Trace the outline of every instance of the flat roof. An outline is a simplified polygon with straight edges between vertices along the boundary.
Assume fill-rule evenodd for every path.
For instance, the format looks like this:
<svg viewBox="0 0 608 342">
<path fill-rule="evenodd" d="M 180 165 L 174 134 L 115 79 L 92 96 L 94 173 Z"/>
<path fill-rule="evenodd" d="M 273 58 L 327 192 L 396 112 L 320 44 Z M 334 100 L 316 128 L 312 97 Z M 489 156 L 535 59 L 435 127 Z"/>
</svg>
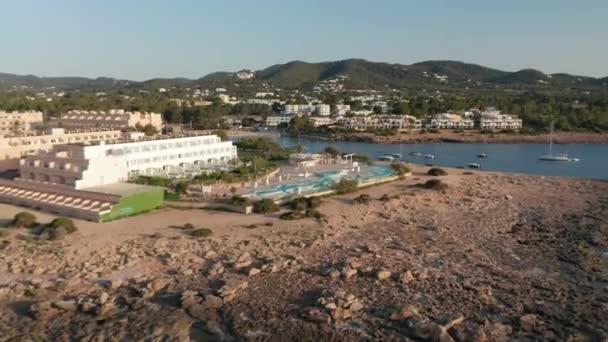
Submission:
<svg viewBox="0 0 608 342">
<path fill-rule="evenodd" d="M 82 191 L 88 191 L 109 194 L 122 196 L 136 193 L 141 192 L 145 192 L 153 190 L 159 189 L 160 187 L 146 185 L 135 184 L 131 183 L 113 183 L 99 186 L 83 188 Z"/>
</svg>

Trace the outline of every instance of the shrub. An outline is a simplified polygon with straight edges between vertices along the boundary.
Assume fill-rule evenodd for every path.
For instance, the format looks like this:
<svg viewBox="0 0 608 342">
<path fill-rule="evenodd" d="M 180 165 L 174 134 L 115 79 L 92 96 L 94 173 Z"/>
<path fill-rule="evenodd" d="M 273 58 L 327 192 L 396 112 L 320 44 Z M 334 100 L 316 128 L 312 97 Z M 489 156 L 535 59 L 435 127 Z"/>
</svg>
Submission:
<svg viewBox="0 0 608 342">
<path fill-rule="evenodd" d="M 230 201 L 231 203 L 231 204 L 239 206 L 247 206 L 251 204 L 251 200 L 242 196 L 238 195 L 233 195 Z"/>
<path fill-rule="evenodd" d="M 65 236 L 69 234 L 67 230 L 67 229 L 62 226 L 59 226 L 59 227 L 52 229 L 50 229 L 49 233 L 51 241 L 52 240 L 61 240 L 65 238 Z"/>
<path fill-rule="evenodd" d="M 274 226 L 274 223 L 272 222 L 267 222 L 265 223 L 264 224 L 264 225 L 270 227 Z"/>
<path fill-rule="evenodd" d="M 190 235 L 194 237 L 207 237 L 211 235 L 212 233 L 211 229 L 207 228 L 198 228 L 200 229 L 196 229 L 190 232 Z"/>
<path fill-rule="evenodd" d="M 260 213 L 264 214 L 271 213 L 278 211 L 280 209 L 279 207 L 273 200 L 269 199 L 263 199 L 253 203 L 253 212 L 256 213 Z"/>
<path fill-rule="evenodd" d="M 447 175 L 447 172 L 444 170 L 440 168 L 431 168 L 427 173 L 428 175 L 435 176 L 443 176 Z"/>
<path fill-rule="evenodd" d="M 438 179 L 432 179 L 420 185 L 422 188 L 436 190 L 445 190 L 447 187 L 447 185 L 440 180 Z"/>
<path fill-rule="evenodd" d="M 362 194 L 360 195 L 354 199 L 355 202 L 361 204 L 366 204 L 370 202 L 371 200 L 371 196 L 367 194 Z"/>
<path fill-rule="evenodd" d="M 324 150 L 324 152 L 329 154 L 333 157 L 335 158 L 336 157 L 341 153 L 340 149 L 335 146 L 327 146 Z"/>
<path fill-rule="evenodd" d="M 308 207 L 307 199 L 303 197 L 299 197 L 294 199 L 290 202 L 290 206 L 293 210 L 298 211 L 305 211 Z"/>
<path fill-rule="evenodd" d="M 289 211 L 291 212 L 286 212 L 280 215 L 279 218 L 283 220 L 295 220 L 303 217 L 301 212 Z"/>
<path fill-rule="evenodd" d="M 389 194 L 384 194 L 378 199 L 381 201 L 385 202 L 390 200 L 391 198 L 387 195 Z"/>
<path fill-rule="evenodd" d="M 358 189 L 358 181 L 356 180 L 341 179 L 339 182 L 334 185 L 334 190 L 335 190 L 337 194 L 344 194 L 356 192 Z"/>
<path fill-rule="evenodd" d="M 180 194 L 178 193 L 165 191 L 164 195 L 164 199 L 167 200 L 174 200 L 176 201 L 180 199 Z"/>
<path fill-rule="evenodd" d="M 316 196 L 312 196 L 307 198 L 307 204 L 309 208 L 317 208 L 321 206 L 322 200 L 321 198 Z"/>
<path fill-rule="evenodd" d="M 185 224 L 184 224 L 182 228 L 188 230 L 194 229 L 195 228 L 194 225 L 190 224 L 192 223 L 187 223 Z"/>
<path fill-rule="evenodd" d="M 69 234 L 73 233 L 78 230 L 77 229 L 77 228 L 72 220 L 68 218 L 62 217 L 58 218 L 57 218 L 50 222 L 47 226 L 52 229 L 62 228 L 65 229 L 66 233 Z"/>
<path fill-rule="evenodd" d="M 27 212 L 18 212 L 14 217 L 13 221 L 11 222 L 11 226 L 17 228 L 29 228 L 35 225 L 36 223 L 36 216 L 31 213 Z"/>
<path fill-rule="evenodd" d="M 319 212 L 317 210 L 311 209 L 309 209 L 305 211 L 305 217 L 307 217 L 319 219 L 323 217 L 323 215 Z"/>
<path fill-rule="evenodd" d="M 405 176 L 406 174 L 411 172 L 411 169 L 403 163 L 393 162 L 395 163 L 391 163 L 391 167 L 395 170 L 396 174 L 401 177 Z"/>
<path fill-rule="evenodd" d="M 243 226 L 248 229 L 253 229 L 257 228 L 257 225 L 255 224 L 251 224 Z"/>
</svg>

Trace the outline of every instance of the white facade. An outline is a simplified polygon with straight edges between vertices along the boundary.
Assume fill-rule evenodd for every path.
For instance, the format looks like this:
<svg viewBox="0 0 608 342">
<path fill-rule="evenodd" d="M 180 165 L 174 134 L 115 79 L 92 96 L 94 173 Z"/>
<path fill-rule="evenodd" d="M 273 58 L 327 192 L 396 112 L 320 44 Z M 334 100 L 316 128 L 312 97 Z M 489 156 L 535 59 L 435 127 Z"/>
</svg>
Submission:
<svg viewBox="0 0 608 342">
<path fill-rule="evenodd" d="M 337 116 L 341 116 L 346 114 L 347 113 L 351 110 L 351 105 L 339 104 L 335 106 L 335 113 Z"/>
<path fill-rule="evenodd" d="M 43 113 L 39 111 L 28 111 L 18 112 L 16 111 L 12 112 L 0 111 L 0 136 L 5 135 L 18 135 L 30 131 L 34 125 L 39 125 L 43 123 Z"/>
<path fill-rule="evenodd" d="M 518 130 L 522 128 L 523 124 L 522 120 L 518 117 L 514 115 L 502 114 L 498 111 L 487 111 L 480 114 L 480 130 L 500 130 L 505 129 Z"/>
<path fill-rule="evenodd" d="M 289 115 L 281 115 L 279 116 L 268 116 L 266 119 L 266 126 L 271 127 L 275 127 L 281 124 L 281 123 L 285 123 L 289 124 L 290 123 L 293 116 Z"/>
<path fill-rule="evenodd" d="M 231 141 L 222 142 L 218 136 L 212 135 L 206 135 L 149 140 L 145 139 L 107 144 L 101 143 L 93 145 L 79 144 L 54 146 L 52 153 L 28 156 L 21 160 L 20 178 L 31 181 L 37 181 L 45 183 L 70 185 L 77 189 L 82 189 L 119 182 L 123 182 L 141 175 L 167 177 L 185 177 L 201 173 L 204 169 L 220 166 L 226 166 L 230 160 L 237 159 L 237 150 Z"/>
<path fill-rule="evenodd" d="M 331 125 L 335 123 L 335 120 L 332 118 L 326 116 L 324 117 L 310 117 L 309 119 L 315 127 Z"/>
<path fill-rule="evenodd" d="M 330 105 L 325 104 L 309 105 L 301 105 L 287 104 L 284 108 L 284 114 L 289 115 L 299 115 L 297 116 L 306 115 L 310 115 L 315 114 L 319 116 L 329 116 L 331 113 L 331 109 Z"/>
<path fill-rule="evenodd" d="M 461 115 L 448 113 L 442 113 L 436 115 L 432 118 L 428 127 L 434 129 L 474 129 L 474 121 L 471 119 L 463 118 Z"/>
<path fill-rule="evenodd" d="M 345 127 L 350 129 L 363 131 L 369 129 L 384 129 L 399 130 L 420 129 L 422 126 L 422 121 L 412 116 L 406 115 L 402 116 L 398 115 L 371 115 L 369 116 L 360 116 L 345 118 L 342 121 Z"/>
<path fill-rule="evenodd" d="M 87 130 L 98 129 L 125 130 L 135 127 L 138 124 L 143 127 L 149 124 L 154 126 L 159 133 L 162 129 L 162 116 L 160 113 L 142 112 L 132 112 L 119 109 L 115 109 L 107 111 L 94 111 L 72 110 L 58 118 L 51 119 L 51 125 L 64 128 L 70 130 L 83 129 Z"/>
</svg>

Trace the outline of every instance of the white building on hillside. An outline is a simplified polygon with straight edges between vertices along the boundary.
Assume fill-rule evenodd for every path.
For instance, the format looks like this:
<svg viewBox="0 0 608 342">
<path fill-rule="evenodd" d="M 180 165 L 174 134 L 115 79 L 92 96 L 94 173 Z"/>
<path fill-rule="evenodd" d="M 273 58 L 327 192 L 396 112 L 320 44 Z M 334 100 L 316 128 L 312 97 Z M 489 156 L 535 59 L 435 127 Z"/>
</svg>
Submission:
<svg viewBox="0 0 608 342">
<path fill-rule="evenodd" d="M 284 110 L 284 114 L 289 115 L 299 115 L 297 116 L 306 115 L 311 115 L 315 114 L 319 116 L 329 116 L 331 113 L 331 109 L 330 105 L 325 104 L 309 105 L 302 105 L 286 104 Z"/>
<path fill-rule="evenodd" d="M 461 115 L 449 113 L 443 113 L 439 114 L 436 114 L 431 120 L 427 128 L 438 129 L 474 129 L 474 121 L 471 119 L 463 118 Z"/>
<path fill-rule="evenodd" d="M 522 120 L 518 116 L 509 114 L 502 114 L 500 111 L 495 110 L 491 111 L 486 111 L 481 113 L 480 118 L 480 129 L 483 130 L 504 130 L 502 129 L 518 130 L 522 128 L 523 124 Z"/>
<path fill-rule="evenodd" d="M 268 116 L 266 119 L 266 126 L 271 127 L 275 127 L 281 124 L 281 123 L 285 123 L 289 124 L 290 123 L 293 116 L 289 115 L 279 115 L 277 116 Z"/>
<path fill-rule="evenodd" d="M 131 133 L 128 140 L 104 143 L 55 145 L 52 151 L 45 154 L 29 155 L 20 160 L 20 180 L 48 184 L 66 185 L 78 190 L 126 181 L 141 175 L 167 177 L 187 177 L 201 173 L 204 169 L 227 165 L 232 160 L 237 158 L 237 150 L 231 141 L 222 141 L 218 136 L 212 135 L 174 137 L 159 139 L 147 139 L 140 133 Z"/>
<path fill-rule="evenodd" d="M 335 123 L 336 120 L 332 118 L 326 116 L 322 117 L 317 117 L 319 116 L 315 117 L 310 117 L 309 119 L 315 127 L 331 125 Z"/>
<path fill-rule="evenodd" d="M 410 115 L 371 115 L 369 116 L 357 116 L 343 119 L 342 122 L 346 128 L 356 130 L 363 131 L 369 129 L 386 129 L 402 131 L 412 129 L 422 129 L 422 121 Z"/>
<path fill-rule="evenodd" d="M 349 112 L 351 109 L 351 105 L 339 104 L 335 106 L 335 115 L 340 116 L 342 116 Z"/>
</svg>

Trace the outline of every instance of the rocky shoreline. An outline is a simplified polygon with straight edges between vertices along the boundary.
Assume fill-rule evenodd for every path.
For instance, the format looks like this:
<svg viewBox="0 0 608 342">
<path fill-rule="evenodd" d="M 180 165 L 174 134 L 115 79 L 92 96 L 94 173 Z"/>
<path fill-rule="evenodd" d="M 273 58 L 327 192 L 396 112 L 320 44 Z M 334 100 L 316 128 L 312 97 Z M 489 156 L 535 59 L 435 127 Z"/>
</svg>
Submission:
<svg viewBox="0 0 608 342">
<path fill-rule="evenodd" d="M 519 134 L 506 134 L 500 133 L 490 134 L 474 132 L 442 132 L 438 133 L 423 133 L 401 134 L 390 136 L 385 136 L 368 133 L 358 133 L 346 134 L 336 133 L 328 135 L 301 135 L 304 137 L 322 140 L 367 142 L 376 143 L 481 143 L 503 143 L 507 144 L 524 143 L 534 143 L 545 144 L 549 142 L 550 138 L 548 134 L 529 135 Z M 555 144 L 570 144 L 574 143 L 587 144 L 608 144 L 608 134 L 602 133 L 556 133 L 553 138 Z"/>
<path fill-rule="evenodd" d="M 366 189 L 358 193 L 327 198 L 319 210 L 325 215 L 319 220 L 282 221 L 275 216 L 245 216 L 237 214 L 174 209 L 122 220 L 120 229 L 139 229 L 107 237 L 115 226 L 80 222 L 81 232 L 61 242 L 28 241 L 20 237 L 25 232 L 13 231 L 0 245 L 0 335 L 7 340 L 50 340 L 69 339 L 217 341 L 254 340 L 353 340 L 474 341 L 541 340 L 603 340 L 608 338 L 607 317 L 608 261 L 601 256 L 608 246 L 608 182 L 447 169 L 449 176 L 429 177 L 424 167 L 414 166 L 414 175 L 408 179 Z M 206 225 L 214 231 L 211 238 L 192 238 L 176 227 L 187 222 Z M 439 177 L 448 187 L 440 191 L 422 189 L 415 184 Z M 361 193 L 369 194 L 373 201 L 364 204 L 353 201 Z M 163 218 L 174 222 L 168 228 Z"/>
</svg>

